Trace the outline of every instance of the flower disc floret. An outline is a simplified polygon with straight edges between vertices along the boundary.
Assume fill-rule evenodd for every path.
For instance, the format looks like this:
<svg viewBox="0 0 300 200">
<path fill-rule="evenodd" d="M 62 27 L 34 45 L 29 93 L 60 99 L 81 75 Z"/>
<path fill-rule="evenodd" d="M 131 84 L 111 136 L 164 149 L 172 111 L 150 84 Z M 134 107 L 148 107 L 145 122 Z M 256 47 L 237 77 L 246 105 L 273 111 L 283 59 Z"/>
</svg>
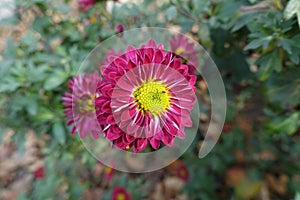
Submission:
<svg viewBox="0 0 300 200">
<path fill-rule="evenodd" d="M 133 93 L 134 99 L 137 104 L 138 104 L 138 109 L 142 110 L 145 114 L 145 112 L 150 112 L 150 114 L 155 115 L 159 115 L 167 109 L 170 105 L 170 95 L 167 87 L 162 83 L 158 81 L 150 81 L 146 83 L 145 83 L 138 87 L 137 87 Z"/>
</svg>

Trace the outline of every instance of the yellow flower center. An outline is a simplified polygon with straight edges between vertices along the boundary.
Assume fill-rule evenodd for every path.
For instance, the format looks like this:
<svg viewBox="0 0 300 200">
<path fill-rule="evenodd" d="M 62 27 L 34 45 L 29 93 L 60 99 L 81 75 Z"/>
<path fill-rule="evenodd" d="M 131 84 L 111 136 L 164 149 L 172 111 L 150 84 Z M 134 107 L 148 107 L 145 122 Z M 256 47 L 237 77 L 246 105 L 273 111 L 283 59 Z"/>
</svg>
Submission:
<svg viewBox="0 0 300 200">
<path fill-rule="evenodd" d="M 153 115 L 159 115 L 163 112 L 169 107 L 170 103 L 170 96 L 168 88 L 162 83 L 158 81 L 149 81 L 136 88 L 134 92 L 133 93 L 134 99 L 137 104 L 139 109 L 145 112 L 149 112 Z"/>
<path fill-rule="evenodd" d="M 117 193 L 117 198 L 115 199 L 120 200 L 125 200 L 125 195 L 121 193 L 119 193 L 118 195 Z"/>
<path fill-rule="evenodd" d="M 95 110 L 94 103 L 94 98 L 96 98 L 92 95 L 91 95 L 85 94 L 87 95 L 83 95 L 80 99 L 77 106 L 79 107 L 79 111 L 82 112 L 90 112 Z"/>
<path fill-rule="evenodd" d="M 181 169 L 180 172 L 179 172 L 182 177 L 183 175 L 183 177 L 187 175 L 186 171 L 183 169 Z"/>
<path fill-rule="evenodd" d="M 105 173 L 108 174 L 110 174 L 112 172 L 112 168 L 108 167 L 105 168 Z"/>
<path fill-rule="evenodd" d="M 183 53 L 185 50 L 186 49 L 184 49 L 180 47 L 175 50 L 175 54 L 179 55 Z"/>
</svg>

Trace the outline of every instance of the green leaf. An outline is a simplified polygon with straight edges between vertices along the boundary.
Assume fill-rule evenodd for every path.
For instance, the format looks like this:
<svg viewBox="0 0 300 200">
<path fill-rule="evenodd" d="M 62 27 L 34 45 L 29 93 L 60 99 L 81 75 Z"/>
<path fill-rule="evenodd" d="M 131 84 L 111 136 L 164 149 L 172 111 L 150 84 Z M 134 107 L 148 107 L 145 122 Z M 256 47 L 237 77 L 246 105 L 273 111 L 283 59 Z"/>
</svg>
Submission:
<svg viewBox="0 0 300 200">
<path fill-rule="evenodd" d="M 63 145 L 64 143 L 65 145 L 66 139 L 66 133 L 64 127 L 61 122 L 57 122 L 53 125 L 52 130 L 52 132 L 54 136 L 54 137 L 59 143 Z"/>
<path fill-rule="evenodd" d="M 280 49 L 276 48 L 275 49 L 261 56 L 255 63 L 260 65 L 260 67 L 258 72 L 258 76 L 259 80 L 264 81 L 269 78 L 274 70 L 278 72 L 280 72 L 282 68 L 282 62 L 279 50 Z"/>
<path fill-rule="evenodd" d="M 294 107 L 299 104 L 300 100 L 300 69 L 295 67 L 293 68 L 288 68 L 285 72 L 273 74 L 266 83 L 267 88 L 266 93 L 267 96 L 270 102 L 277 104 L 278 104 L 283 108 L 290 107 Z"/>
<path fill-rule="evenodd" d="M 279 41 L 279 45 L 283 47 L 282 48 L 289 54 L 292 54 L 292 49 L 293 41 L 289 39 L 284 38 L 280 38 Z"/>
<path fill-rule="evenodd" d="M 31 115 L 36 115 L 38 110 L 38 106 L 37 101 L 38 99 L 36 95 L 28 95 L 23 97 L 22 98 L 21 104 L 22 104 L 25 108 L 27 112 Z"/>
<path fill-rule="evenodd" d="M 287 5 L 284 11 L 284 18 L 288 20 L 295 16 L 296 15 L 297 15 L 299 27 L 300 27 L 300 1 L 298 0 L 290 0 L 287 4 Z"/>
<path fill-rule="evenodd" d="M 255 39 L 250 42 L 249 44 L 244 47 L 245 52 L 246 51 L 252 49 L 256 49 L 262 46 L 265 49 L 268 45 L 272 38 L 271 36 L 267 36 L 267 37 Z"/>
<path fill-rule="evenodd" d="M 53 72 L 46 80 L 47 81 L 45 81 L 43 86 L 45 90 L 52 90 L 59 86 L 60 85 L 67 79 L 67 75 L 64 71 L 60 70 L 57 70 Z"/>
<path fill-rule="evenodd" d="M 299 127 L 300 115 L 300 114 L 298 111 L 287 116 L 282 116 L 274 118 L 267 126 L 271 132 L 272 133 L 285 133 L 289 135 L 290 135 L 294 134 Z"/>
<path fill-rule="evenodd" d="M 300 192 L 297 192 L 294 198 L 294 200 L 300 200 Z"/>
<path fill-rule="evenodd" d="M 232 32 L 238 31 L 239 30 L 245 26 L 246 25 L 256 17 L 257 16 L 252 13 L 248 13 L 243 15 L 242 15 L 236 19 L 236 22 L 235 20 L 234 25 L 231 31 Z"/>
<path fill-rule="evenodd" d="M 6 76 L 8 77 L 3 77 L 5 78 L 1 81 L 0 82 L 0 92 L 12 92 L 16 90 L 17 88 L 21 86 L 21 84 L 15 79 L 11 76 Z"/>
<path fill-rule="evenodd" d="M 43 123 L 51 121 L 55 118 L 54 114 L 49 110 L 50 109 L 42 106 L 39 107 L 39 112 L 33 117 L 36 122 Z"/>
<path fill-rule="evenodd" d="M 175 6 L 171 6 L 166 10 L 165 14 L 166 13 L 167 20 L 169 21 L 173 20 L 177 13 L 177 10 Z"/>
</svg>

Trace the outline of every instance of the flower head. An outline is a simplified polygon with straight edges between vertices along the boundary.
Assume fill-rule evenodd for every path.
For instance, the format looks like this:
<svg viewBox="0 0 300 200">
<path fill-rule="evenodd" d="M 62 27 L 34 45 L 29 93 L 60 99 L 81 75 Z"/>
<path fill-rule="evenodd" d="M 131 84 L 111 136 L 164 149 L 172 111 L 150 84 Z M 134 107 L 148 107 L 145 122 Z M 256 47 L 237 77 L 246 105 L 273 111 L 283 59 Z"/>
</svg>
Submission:
<svg viewBox="0 0 300 200">
<path fill-rule="evenodd" d="M 185 64 L 187 60 L 188 61 L 187 64 L 190 65 L 190 70 L 192 70 L 191 73 L 193 73 L 196 68 L 198 64 L 197 52 L 194 46 L 194 43 L 190 42 L 183 34 L 179 34 L 175 36 L 172 36 L 170 40 L 171 41 L 169 41 L 172 52 L 174 52 L 176 56 L 183 57 Z"/>
<path fill-rule="evenodd" d="M 116 27 L 116 29 L 118 33 L 122 33 L 124 30 L 124 25 L 122 24 L 118 24 Z"/>
<path fill-rule="evenodd" d="M 190 112 L 194 106 L 196 100 L 194 92 L 195 86 L 196 76 L 190 73 L 189 66 L 182 63 L 182 59 L 176 57 L 170 52 L 165 52 L 162 44 L 156 44 L 154 40 L 149 40 L 147 44 L 138 49 L 134 47 L 128 47 L 125 53 L 117 57 L 109 64 L 101 67 L 103 78 L 98 85 L 97 92 L 100 96 L 96 98 L 95 104 L 98 122 L 102 129 L 106 138 L 112 142 L 117 147 L 124 150 L 127 150 L 133 147 L 134 152 L 138 152 L 144 150 L 148 144 L 154 149 L 158 149 L 161 142 L 166 145 L 173 146 L 175 137 L 185 138 L 184 127 L 192 127 L 192 122 L 190 118 Z"/>
<path fill-rule="evenodd" d="M 183 180 L 186 181 L 189 179 L 189 172 L 186 165 L 182 163 L 181 163 L 177 165 L 176 169 L 176 173 L 177 177 L 178 177 Z"/>
<path fill-rule="evenodd" d="M 84 12 L 91 8 L 95 3 L 94 0 L 78 0 L 78 3 Z"/>
<path fill-rule="evenodd" d="M 44 170 L 44 166 L 42 166 L 38 168 L 34 171 L 34 175 L 35 179 L 43 179 L 45 176 Z"/>
<path fill-rule="evenodd" d="M 78 75 L 69 81 L 69 90 L 71 93 L 66 92 L 64 97 L 62 98 L 63 104 L 67 107 L 63 110 L 66 117 L 67 115 L 68 126 L 74 124 L 72 129 L 71 134 L 74 134 L 78 130 L 80 138 L 85 138 L 89 132 L 93 139 L 99 138 L 100 128 L 96 119 L 95 114 L 94 101 L 96 97 L 96 93 L 95 93 L 99 79 L 97 71 L 92 74 L 86 74 L 82 76 Z"/>
<path fill-rule="evenodd" d="M 104 172 L 104 176 L 105 180 L 110 181 L 112 179 L 115 169 L 107 166 L 106 168 L 105 166 Z"/>
<path fill-rule="evenodd" d="M 130 194 L 127 192 L 125 188 L 119 187 L 115 187 L 112 193 L 112 198 L 110 199 L 115 200 L 130 200 L 131 198 Z"/>
</svg>

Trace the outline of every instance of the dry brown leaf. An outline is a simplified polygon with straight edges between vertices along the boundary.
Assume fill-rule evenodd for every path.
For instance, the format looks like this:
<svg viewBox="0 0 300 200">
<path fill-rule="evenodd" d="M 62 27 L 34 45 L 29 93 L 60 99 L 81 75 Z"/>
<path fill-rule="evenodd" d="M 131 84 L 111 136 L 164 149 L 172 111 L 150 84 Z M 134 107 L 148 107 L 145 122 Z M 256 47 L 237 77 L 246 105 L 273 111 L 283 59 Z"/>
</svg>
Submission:
<svg viewBox="0 0 300 200">
<path fill-rule="evenodd" d="M 44 160 L 38 160 L 32 164 L 28 166 L 28 170 L 31 172 L 33 172 L 37 170 L 37 169 L 42 167 L 46 165 L 45 164 Z"/>
<path fill-rule="evenodd" d="M 33 179 L 33 175 L 32 174 L 28 174 L 26 175 L 20 179 L 16 181 L 11 185 L 11 189 L 16 192 L 19 193 L 17 192 L 21 192 L 28 191 L 29 190 L 32 184 L 31 184 Z"/>
<path fill-rule="evenodd" d="M 5 144 L 3 145 L 7 144 L 11 144 L 12 142 L 12 137 L 14 133 L 15 132 L 11 129 L 8 129 L 4 134 L 3 138 L 2 139 L 2 144 Z"/>
<path fill-rule="evenodd" d="M 270 193 L 268 188 L 266 184 L 264 182 L 261 188 L 260 195 L 260 199 L 263 200 L 271 200 L 270 197 Z"/>
<path fill-rule="evenodd" d="M 235 158 L 238 163 L 244 163 L 246 159 L 246 157 L 245 152 L 240 150 L 236 150 L 234 153 Z"/>
<path fill-rule="evenodd" d="M 89 189 L 85 190 L 81 198 L 83 200 L 87 200 L 85 199 L 92 200 L 97 200 L 102 199 L 103 193 L 103 189 L 99 188 L 91 188 L 93 189 Z"/>
<path fill-rule="evenodd" d="M 163 181 L 164 191 L 165 199 L 168 199 L 177 196 L 180 192 L 184 186 L 185 184 L 182 180 L 176 177 L 166 177 Z"/>
<path fill-rule="evenodd" d="M 5 190 L 0 191 L 0 199 L 3 200 L 15 200 L 17 198 L 18 194 L 16 191 L 12 191 L 12 190 L 7 189 Z"/>
<path fill-rule="evenodd" d="M 238 126 L 240 127 L 242 131 L 243 131 L 247 134 L 250 134 L 252 131 L 252 126 L 249 121 L 250 120 L 245 119 L 247 118 L 238 117 L 236 118 Z"/>
<path fill-rule="evenodd" d="M 287 193 L 287 188 L 288 176 L 284 174 L 282 174 L 278 177 L 273 176 L 275 175 L 270 174 L 266 174 L 265 179 L 267 184 L 270 189 L 271 190 L 276 193 L 280 195 L 283 195 Z"/>
<path fill-rule="evenodd" d="M 176 197 L 176 200 L 188 200 L 188 195 L 184 193 L 185 194 L 181 194 Z"/>
<path fill-rule="evenodd" d="M 159 200 L 164 199 L 163 188 L 163 184 L 160 182 L 155 184 L 154 192 L 153 192 L 151 197 L 149 198 L 152 200 Z"/>
<path fill-rule="evenodd" d="M 227 185 L 232 187 L 236 186 L 242 182 L 245 179 L 246 175 L 245 169 L 239 166 L 231 166 L 226 172 L 226 183 Z"/>
<path fill-rule="evenodd" d="M 253 155 L 253 159 L 256 160 L 276 160 L 276 155 L 270 150 L 264 150 L 259 153 Z"/>
</svg>

